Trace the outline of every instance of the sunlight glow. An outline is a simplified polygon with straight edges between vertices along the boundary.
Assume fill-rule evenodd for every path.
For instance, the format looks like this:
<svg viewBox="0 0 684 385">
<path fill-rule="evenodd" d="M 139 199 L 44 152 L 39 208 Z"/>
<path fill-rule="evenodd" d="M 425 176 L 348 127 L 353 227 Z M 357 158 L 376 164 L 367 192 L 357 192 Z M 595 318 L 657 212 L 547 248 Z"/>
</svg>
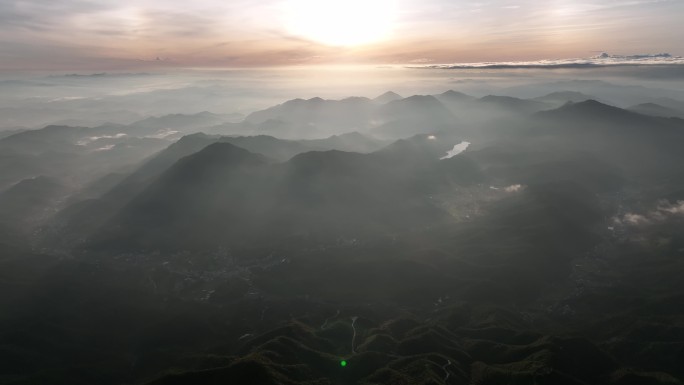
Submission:
<svg viewBox="0 0 684 385">
<path fill-rule="evenodd" d="M 363 0 L 290 0 L 285 3 L 286 26 L 289 32 L 299 37 L 332 46 L 356 46 L 376 42 L 388 38 L 392 31 L 395 17 L 395 0 L 375 0 L 371 1 Z"/>
</svg>

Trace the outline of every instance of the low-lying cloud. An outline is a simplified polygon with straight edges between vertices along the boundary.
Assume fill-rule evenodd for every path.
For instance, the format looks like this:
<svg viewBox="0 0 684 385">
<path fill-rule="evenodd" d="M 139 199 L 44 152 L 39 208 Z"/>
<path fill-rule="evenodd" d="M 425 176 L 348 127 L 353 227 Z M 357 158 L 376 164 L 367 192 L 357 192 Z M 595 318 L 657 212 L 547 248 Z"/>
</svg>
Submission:
<svg viewBox="0 0 684 385">
<path fill-rule="evenodd" d="M 676 56 L 666 53 L 652 54 L 626 55 L 611 55 L 607 53 L 603 53 L 599 55 L 589 58 L 559 59 L 547 59 L 535 61 L 501 62 L 464 63 L 426 66 L 421 68 L 446 69 L 522 69 L 526 68 L 533 69 L 587 68 L 618 66 L 666 65 L 684 65 L 684 57 Z"/>
<path fill-rule="evenodd" d="M 524 187 L 520 184 L 514 184 L 516 185 L 511 185 L 504 188 L 504 191 L 510 193 L 517 192 L 521 191 Z"/>
<path fill-rule="evenodd" d="M 443 157 L 439 159 L 442 159 L 440 160 L 449 159 L 465 151 L 471 144 L 472 143 L 468 142 L 464 141 L 454 146 L 454 148 L 446 153 L 448 154 Z"/>
<path fill-rule="evenodd" d="M 92 136 L 83 138 L 77 142 L 77 145 L 81 146 L 85 146 L 93 142 L 104 139 L 120 139 L 125 137 L 128 135 L 125 133 L 117 133 L 119 134 L 112 135 Z"/>
<path fill-rule="evenodd" d="M 619 224 L 635 226 L 655 224 L 660 223 L 677 216 L 684 216 L 684 201 L 677 201 L 675 204 L 667 201 L 661 201 L 655 209 L 645 213 L 627 213 L 614 219 L 615 223 Z"/>
</svg>

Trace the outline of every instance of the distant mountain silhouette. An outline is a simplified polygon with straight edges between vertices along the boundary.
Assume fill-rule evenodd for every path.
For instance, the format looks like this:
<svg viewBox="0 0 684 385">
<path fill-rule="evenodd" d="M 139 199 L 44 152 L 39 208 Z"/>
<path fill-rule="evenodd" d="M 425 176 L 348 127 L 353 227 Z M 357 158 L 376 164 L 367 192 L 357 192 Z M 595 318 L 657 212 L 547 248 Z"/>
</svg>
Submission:
<svg viewBox="0 0 684 385">
<path fill-rule="evenodd" d="M 394 101 L 399 100 L 404 98 L 400 95 L 392 91 L 389 91 L 373 99 L 374 102 L 381 104 L 385 104 Z"/>
<path fill-rule="evenodd" d="M 329 150 L 334 149 L 370 152 L 383 146 L 383 142 L 359 133 L 350 133 L 319 140 L 305 140 L 297 141 L 283 140 L 268 136 L 230 137 L 212 136 L 199 133 L 185 136 L 175 143 L 152 157 L 128 175 L 117 177 L 113 186 L 109 187 L 101 196 L 92 197 L 86 201 L 73 201 L 69 207 L 54 218 L 50 226 L 57 236 L 68 242 L 75 236 L 80 236 L 96 229 L 112 217 L 119 210 L 156 180 L 164 172 L 182 158 L 194 154 L 215 143 L 229 143 L 276 160 L 285 161 L 300 153 L 316 150 Z M 109 183 L 110 176 L 104 176 L 103 185 Z M 87 224 L 85 228 L 80 225 Z"/>
<path fill-rule="evenodd" d="M 666 107 L 658 104 L 652 103 L 645 103 L 630 107 L 628 110 L 639 113 L 645 115 L 655 116 L 660 117 L 673 117 L 684 118 L 684 112 L 682 111 Z"/>
<path fill-rule="evenodd" d="M 429 95 L 416 95 L 390 102 L 379 108 L 378 115 L 387 120 L 398 120 L 405 117 L 416 114 L 426 115 L 435 114 L 437 119 L 447 119 L 453 117 L 449 111 L 436 97 Z"/>
<path fill-rule="evenodd" d="M 439 151 L 429 149 L 435 143 L 425 137 L 415 137 L 412 145 L 405 141 L 368 155 L 337 151 L 303 153 L 282 164 L 271 164 L 262 157 L 227 143 L 215 143 L 173 165 L 156 181 L 125 206 L 120 213 L 93 238 L 93 245 L 106 248 L 130 247 L 163 248 L 180 246 L 193 248 L 209 244 L 240 244 L 249 239 L 260 239 L 268 244 L 293 237 L 301 242 L 330 243 L 340 238 L 351 239 L 391 233 L 420 227 L 429 222 L 445 220 L 447 216 L 431 204 L 423 195 L 448 183 L 474 183 L 469 179 L 458 178 L 449 167 L 440 167 L 439 157 L 445 153 L 447 146 L 443 143 Z M 200 237 L 180 237 L 185 231 L 197 234 L 202 229 Z"/>
<path fill-rule="evenodd" d="M 88 128 L 84 127 L 58 126 L 48 126 L 41 129 L 24 131 L 4 138 L 0 141 L 0 148 L 4 148 L 10 151 L 35 154 L 43 153 L 48 151 L 52 152 L 57 151 L 72 151 L 78 148 L 76 143 L 79 138 L 86 135 Z"/>
<path fill-rule="evenodd" d="M 476 99 L 475 97 L 459 92 L 452 90 L 450 90 L 435 96 L 436 98 L 445 103 L 449 103 L 466 101 L 470 101 Z"/>
<path fill-rule="evenodd" d="M 302 126 L 311 125 L 325 131 L 351 131 L 366 127 L 377 104 L 366 98 L 349 98 L 342 100 L 325 100 L 321 98 L 313 98 L 308 100 L 298 99 L 288 101 L 283 104 L 250 114 L 246 117 L 245 121 L 254 124 L 262 124 L 268 121 L 280 121 L 287 124 Z"/>
<path fill-rule="evenodd" d="M 577 103 L 570 102 L 558 109 L 536 113 L 534 117 L 535 124 L 529 126 L 528 133 L 534 136 L 543 135 L 532 140 L 543 140 L 544 145 L 550 148 L 574 148 L 587 151 L 622 168 L 624 172 L 641 181 L 663 178 L 667 175 L 673 175 L 684 170 L 681 165 L 684 155 L 677 149 L 684 138 L 684 120 L 649 116 L 601 103 L 593 100 Z"/>
<path fill-rule="evenodd" d="M 450 90 L 440 94 L 434 96 L 448 108 L 450 109 L 452 113 L 459 117 L 468 116 L 465 111 L 474 107 L 474 104 L 477 99 L 476 98 L 466 94 L 452 90 Z"/>
<path fill-rule="evenodd" d="M 684 101 L 671 98 L 664 97 L 660 97 L 652 100 L 653 103 L 661 105 L 665 107 L 673 109 L 679 111 L 684 111 Z"/>
<path fill-rule="evenodd" d="M 453 115 L 436 97 L 416 95 L 406 98 L 397 98 L 392 93 L 385 104 L 363 98 L 349 98 L 341 100 L 326 100 L 319 98 L 313 98 L 308 100 L 296 99 L 268 109 L 250 114 L 246 119 L 246 123 L 257 127 L 258 132 L 280 137 L 295 138 L 329 136 L 330 133 L 356 131 L 366 132 L 390 139 L 409 137 L 418 133 L 433 132 L 454 126 L 455 120 Z"/>
<path fill-rule="evenodd" d="M 562 119 L 565 117 L 574 119 L 591 120 L 596 120 L 596 125 L 601 121 L 615 124 L 626 123 L 632 126 L 653 122 L 653 118 L 640 114 L 602 103 L 595 100 L 588 100 L 577 103 L 569 102 L 557 109 L 539 112 L 537 116 L 549 119 Z"/>
<path fill-rule="evenodd" d="M 48 126 L 42 129 L 25 131 L 0 139 L 0 189 L 24 179 L 41 175 L 58 178 L 63 178 L 69 174 L 75 184 L 90 182 L 102 172 L 111 172 L 119 168 L 138 162 L 150 154 L 167 146 L 169 142 L 160 139 L 131 137 L 117 131 L 118 127 L 112 129 L 60 126 Z"/>
<path fill-rule="evenodd" d="M 150 117 L 133 123 L 128 126 L 131 128 L 138 129 L 151 134 L 162 129 L 178 130 L 185 133 L 189 133 L 196 129 L 218 125 L 230 119 L 235 119 L 239 116 L 223 116 L 204 111 L 196 114 L 189 115 L 187 114 L 173 114 L 157 117 Z"/>
<path fill-rule="evenodd" d="M 376 122 L 380 122 L 381 125 L 370 130 L 371 134 L 393 139 L 409 137 L 421 133 L 434 133 L 432 132 L 455 130 L 457 123 L 457 118 L 447 107 L 434 96 L 426 95 L 415 95 L 407 98 L 390 102 L 380 107 L 375 115 Z"/>
<path fill-rule="evenodd" d="M 4 139 L 4 138 L 29 130 L 28 128 L 20 127 L 12 127 L 14 128 L 9 128 L 0 130 L 0 139 Z"/>
<path fill-rule="evenodd" d="M 662 164 L 665 159 L 681 159 L 674 143 L 684 132 L 674 127 L 678 124 L 667 119 L 649 117 L 593 101 L 569 103 L 555 110 L 539 112 L 524 130 L 518 131 L 513 123 L 506 133 L 523 140 L 512 146 L 521 154 L 536 154 L 528 149 L 542 145 L 547 150 L 534 159 L 530 155 L 498 165 L 491 156 L 485 158 L 470 152 L 446 161 L 438 161 L 458 142 L 455 134 L 421 135 L 398 141 L 378 151 L 366 155 L 339 151 L 305 152 L 326 141 L 284 141 L 265 136 L 225 138 L 196 135 L 184 139 L 164 153 L 174 159 L 204 148 L 171 165 L 171 160 L 161 163 L 156 172 L 168 167 L 158 178 L 149 178 L 147 183 L 137 184 L 136 193 L 119 202 L 126 203 L 106 226 L 94 236 L 92 244 L 106 248 L 121 244 L 120 240 L 132 237 L 144 243 L 146 248 L 191 247 L 225 238 L 228 243 L 261 237 L 263 242 L 277 242 L 292 236 L 308 242 L 328 242 L 336 238 L 361 238 L 376 234 L 400 232 L 438 218 L 445 213 L 425 202 L 420 203 L 427 194 L 440 192 L 452 185 L 468 185 L 486 180 L 482 173 L 509 183 L 550 183 L 565 175 L 591 191 L 610 190 L 621 184 L 622 171 L 632 175 L 647 175 L 655 164 Z M 436 98 L 416 96 L 389 103 L 381 110 L 388 116 L 405 110 L 420 111 L 434 123 L 436 115 L 443 114 L 445 120 L 452 121 L 453 116 Z M 195 228 L 203 228 L 201 240 L 193 239 L 183 246 L 173 242 L 182 236 L 167 227 L 168 239 L 134 235 L 137 231 L 146 234 L 140 223 L 153 229 L 186 220 Z M 262 159 L 252 164 L 250 173 L 232 172 L 242 167 L 243 160 L 258 156 L 233 145 L 247 147 L 264 155 L 301 152 L 280 165 Z M 640 149 L 641 145 L 658 142 L 664 151 L 652 154 Z M 633 151 L 632 155 L 604 147 L 611 141 Z M 615 162 L 627 168 L 621 171 L 611 168 Z M 669 175 L 678 168 L 674 164 L 672 169 L 658 171 Z M 667 136 L 652 135 L 651 130 L 660 130 Z M 151 163 L 132 175 L 138 175 L 155 163 Z M 568 159 L 561 162 L 554 159 L 562 154 Z M 362 134 L 350 134 L 354 139 L 364 139 Z M 408 206 L 399 202 L 415 202 L 417 206 Z M 549 132 L 553 132 L 553 141 L 546 139 Z M 136 217 L 142 213 L 150 216 L 145 219 Z M 154 214 L 175 215 L 172 219 Z M 112 193 L 127 185 L 122 182 Z M 654 160 L 644 161 L 642 156 L 650 156 Z M 223 233 L 227 227 L 236 234 Z M 143 247 L 135 242 L 127 247 Z M 234 144 L 224 147 L 216 144 Z"/>
<path fill-rule="evenodd" d="M 33 210 L 40 209 L 46 200 L 59 198 L 58 194 L 65 192 L 65 187 L 55 179 L 42 176 L 23 180 L 13 186 L 0 194 L 0 203 L 3 213 L 7 215 L 8 211 L 16 210 L 20 211 L 28 209 Z M 15 220 L 20 216 L 14 216 Z"/>
<path fill-rule="evenodd" d="M 485 103 L 503 110 L 524 114 L 529 114 L 551 108 L 549 104 L 540 101 L 521 99 L 512 97 L 488 95 L 478 100 L 482 103 Z"/>
<path fill-rule="evenodd" d="M 676 89 L 656 88 L 648 87 L 641 85 L 628 85 L 618 84 L 601 80 L 579 80 L 557 81 L 546 83 L 527 84 L 508 88 L 504 90 L 505 95 L 513 95 L 526 98 L 534 98 L 541 94 L 545 94 L 557 92 L 560 90 L 578 92 L 588 95 L 592 95 L 599 99 L 621 106 L 628 106 L 648 102 L 654 102 L 668 106 L 657 100 L 664 97 L 673 100 L 682 100 L 684 97 L 684 92 Z"/>
<path fill-rule="evenodd" d="M 334 135 L 325 139 L 303 140 L 298 142 L 312 149 L 325 150 L 335 149 L 343 151 L 367 153 L 375 151 L 387 144 L 387 141 L 381 140 L 365 134 L 356 131 L 338 135 Z"/>
<path fill-rule="evenodd" d="M 49 218 L 53 215 L 57 203 L 68 193 L 68 189 L 58 181 L 52 178 L 41 176 L 23 180 L 4 191 L 0 193 L 0 226 L 4 226 L 13 228 L 15 232 L 28 236 L 32 230 Z"/>
<path fill-rule="evenodd" d="M 581 102 L 588 100 L 594 100 L 597 98 L 585 94 L 580 92 L 572 91 L 558 91 L 539 97 L 533 99 L 540 102 L 553 104 L 557 106 L 561 106 L 568 102 L 572 102 L 576 103 Z"/>
</svg>

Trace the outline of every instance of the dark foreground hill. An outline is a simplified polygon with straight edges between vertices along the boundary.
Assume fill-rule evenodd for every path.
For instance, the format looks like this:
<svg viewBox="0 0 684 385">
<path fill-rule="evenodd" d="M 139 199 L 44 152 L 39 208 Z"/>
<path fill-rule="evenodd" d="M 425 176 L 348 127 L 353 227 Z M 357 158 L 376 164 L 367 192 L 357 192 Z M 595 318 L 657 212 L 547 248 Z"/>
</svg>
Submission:
<svg viewBox="0 0 684 385">
<path fill-rule="evenodd" d="M 273 244 L 291 243 L 326 244 L 342 239 L 368 239 L 373 237 L 388 236 L 441 223 L 447 218 L 426 196 L 431 191 L 438 193 L 445 183 L 455 183 L 459 176 L 439 164 L 439 155 L 447 151 L 436 152 L 430 140 L 423 136 L 414 138 L 409 148 L 397 148 L 402 142 L 377 153 L 365 154 L 332 151 L 301 154 L 284 163 L 275 163 L 228 143 L 213 144 L 173 165 L 161 177 L 135 198 L 92 239 L 92 246 L 101 249 L 119 248 L 119 251 L 167 249 L 205 249 L 222 245 Z"/>
<path fill-rule="evenodd" d="M 677 359 L 681 346 L 682 320 L 681 252 L 664 253 L 651 246 L 613 238 L 591 227 L 604 221 L 594 198 L 575 185 L 555 184 L 532 187 L 486 206 L 487 214 L 471 221 L 405 235 L 382 242 L 343 242 L 323 248 L 269 247 L 218 249 L 212 252 L 125 254 L 106 263 L 101 259 L 58 262 L 51 258 L 28 255 L 2 262 L 2 303 L 14 309 L 2 317 L 3 381 L 13 384 L 68 383 L 213 384 L 217 383 L 272 384 L 319 383 L 346 384 L 404 383 L 409 384 L 531 383 L 552 384 L 678 384 L 683 374 Z M 230 154 L 243 167 L 251 167 L 264 161 L 246 154 Z"/>
</svg>

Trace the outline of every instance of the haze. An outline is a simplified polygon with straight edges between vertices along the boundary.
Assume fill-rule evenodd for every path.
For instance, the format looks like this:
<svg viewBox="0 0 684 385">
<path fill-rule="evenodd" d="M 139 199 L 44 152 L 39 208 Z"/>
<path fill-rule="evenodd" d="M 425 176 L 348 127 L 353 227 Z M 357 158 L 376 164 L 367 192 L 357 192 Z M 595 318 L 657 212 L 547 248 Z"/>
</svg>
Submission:
<svg viewBox="0 0 684 385">
<path fill-rule="evenodd" d="M 0 384 L 139 385 L 502 385 L 684 385 L 684 75 L 682 1 L 502 1 L 383 0 L 199 1 L 33 1 L 0 1 Z"/>
</svg>

